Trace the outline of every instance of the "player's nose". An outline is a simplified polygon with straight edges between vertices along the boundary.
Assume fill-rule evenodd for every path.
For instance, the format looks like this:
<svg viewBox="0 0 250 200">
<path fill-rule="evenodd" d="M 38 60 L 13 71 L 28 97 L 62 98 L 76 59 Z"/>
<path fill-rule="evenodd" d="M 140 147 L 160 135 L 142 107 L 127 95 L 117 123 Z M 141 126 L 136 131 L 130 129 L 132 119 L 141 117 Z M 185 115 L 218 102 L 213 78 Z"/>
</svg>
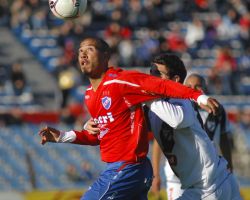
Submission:
<svg viewBox="0 0 250 200">
<path fill-rule="evenodd" d="M 86 50 L 80 49 L 79 51 L 79 55 L 77 55 L 81 58 L 84 58 L 88 55 L 87 54 Z"/>
<path fill-rule="evenodd" d="M 80 55 L 81 60 L 82 59 L 86 59 L 87 57 L 87 56 L 86 52 L 81 52 Z"/>
</svg>

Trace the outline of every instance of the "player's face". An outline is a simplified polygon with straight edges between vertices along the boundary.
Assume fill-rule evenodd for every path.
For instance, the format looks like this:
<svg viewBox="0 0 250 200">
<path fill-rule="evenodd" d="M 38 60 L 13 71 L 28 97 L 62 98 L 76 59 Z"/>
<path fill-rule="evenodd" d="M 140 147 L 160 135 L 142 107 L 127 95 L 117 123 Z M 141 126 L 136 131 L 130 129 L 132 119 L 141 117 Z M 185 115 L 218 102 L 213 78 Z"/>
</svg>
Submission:
<svg viewBox="0 0 250 200">
<path fill-rule="evenodd" d="M 202 89 L 203 91 L 202 84 L 201 80 L 197 77 L 191 76 L 193 77 L 190 77 L 186 80 L 185 85 L 193 89 L 194 89 L 202 91 Z"/>
<path fill-rule="evenodd" d="M 170 72 L 169 68 L 162 64 L 154 63 L 151 67 L 150 73 L 153 75 L 161 78 L 167 80 L 171 78 L 170 76 Z"/>
<path fill-rule="evenodd" d="M 97 78 L 103 73 L 106 66 L 104 60 L 105 60 L 104 53 L 100 52 L 96 47 L 96 44 L 94 40 L 87 39 L 82 42 L 81 42 L 79 50 L 78 59 L 79 64 L 82 72 L 89 77 L 93 78 Z"/>
</svg>

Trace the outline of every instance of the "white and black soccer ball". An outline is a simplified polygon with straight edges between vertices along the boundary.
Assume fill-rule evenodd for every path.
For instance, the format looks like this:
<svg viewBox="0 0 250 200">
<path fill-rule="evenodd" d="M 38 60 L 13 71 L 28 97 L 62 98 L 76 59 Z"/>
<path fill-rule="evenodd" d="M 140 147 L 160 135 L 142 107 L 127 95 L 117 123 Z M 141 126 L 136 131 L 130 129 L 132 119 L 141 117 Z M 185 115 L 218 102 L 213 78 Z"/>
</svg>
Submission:
<svg viewBox="0 0 250 200">
<path fill-rule="evenodd" d="M 71 19 L 76 18 L 82 16 L 85 11 L 87 7 L 87 0 L 49 0 L 49 5 L 50 9 L 55 16 L 62 19 Z"/>
</svg>

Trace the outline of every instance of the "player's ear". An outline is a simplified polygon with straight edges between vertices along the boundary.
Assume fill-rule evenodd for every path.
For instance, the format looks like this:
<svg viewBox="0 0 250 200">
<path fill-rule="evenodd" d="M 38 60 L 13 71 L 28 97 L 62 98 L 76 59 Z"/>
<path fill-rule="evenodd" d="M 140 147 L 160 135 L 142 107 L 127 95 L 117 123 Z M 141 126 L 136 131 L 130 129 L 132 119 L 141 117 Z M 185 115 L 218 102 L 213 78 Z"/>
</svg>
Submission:
<svg viewBox="0 0 250 200">
<path fill-rule="evenodd" d="M 105 51 L 105 52 L 102 53 L 102 59 L 107 61 L 108 62 L 111 56 L 110 53 Z"/>
<path fill-rule="evenodd" d="M 180 76 L 179 75 L 175 75 L 172 80 L 176 82 L 180 82 Z"/>
</svg>

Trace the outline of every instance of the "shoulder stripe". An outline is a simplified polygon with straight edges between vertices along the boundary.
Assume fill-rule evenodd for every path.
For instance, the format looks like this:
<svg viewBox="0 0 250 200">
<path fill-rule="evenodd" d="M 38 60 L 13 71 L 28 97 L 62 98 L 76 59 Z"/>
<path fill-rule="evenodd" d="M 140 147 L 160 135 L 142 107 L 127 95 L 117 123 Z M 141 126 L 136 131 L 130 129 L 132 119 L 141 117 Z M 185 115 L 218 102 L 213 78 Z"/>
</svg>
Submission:
<svg viewBox="0 0 250 200">
<path fill-rule="evenodd" d="M 86 91 L 92 90 L 92 87 L 88 88 L 87 87 Z"/>
<path fill-rule="evenodd" d="M 107 81 L 103 83 L 103 85 L 107 85 L 115 83 L 122 84 L 124 84 L 136 87 L 140 87 L 140 85 L 125 81 L 121 80 L 113 79 L 114 80 Z"/>
</svg>

